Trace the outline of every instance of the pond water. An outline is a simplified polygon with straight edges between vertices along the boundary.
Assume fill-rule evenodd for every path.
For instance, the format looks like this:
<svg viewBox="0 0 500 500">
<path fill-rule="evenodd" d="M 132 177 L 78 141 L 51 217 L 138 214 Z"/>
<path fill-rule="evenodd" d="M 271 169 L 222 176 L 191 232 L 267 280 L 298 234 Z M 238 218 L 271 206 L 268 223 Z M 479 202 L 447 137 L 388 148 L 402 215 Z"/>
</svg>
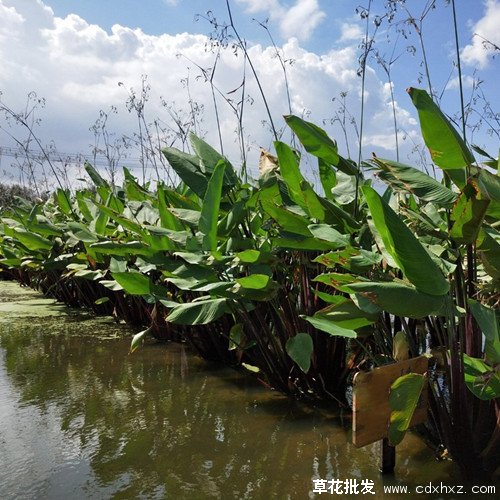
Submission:
<svg viewBox="0 0 500 500">
<path fill-rule="evenodd" d="M 405 484 L 409 486 L 450 480 L 450 463 L 435 461 L 430 450 L 415 436 L 409 434 L 398 448 L 395 476 L 381 477 L 378 472 L 379 445 L 356 449 L 350 443 L 350 417 L 335 410 L 314 410 L 258 385 L 253 379 L 230 369 L 209 364 L 190 352 L 185 345 L 148 343 L 132 355 L 128 354 L 131 330 L 108 319 L 97 319 L 78 311 L 70 310 L 16 284 L 0 281 L 0 496 L 1 500 L 26 498 L 55 499 L 99 498 L 246 499 L 285 499 L 332 498 L 329 493 L 320 495 L 313 493 L 313 479 L 332 479 L 373 480 L 375 494 L 366 498 L 383 498 L 382 485 Z M 386 498 L 399 498 L 395 493 Z"/>
</svg>

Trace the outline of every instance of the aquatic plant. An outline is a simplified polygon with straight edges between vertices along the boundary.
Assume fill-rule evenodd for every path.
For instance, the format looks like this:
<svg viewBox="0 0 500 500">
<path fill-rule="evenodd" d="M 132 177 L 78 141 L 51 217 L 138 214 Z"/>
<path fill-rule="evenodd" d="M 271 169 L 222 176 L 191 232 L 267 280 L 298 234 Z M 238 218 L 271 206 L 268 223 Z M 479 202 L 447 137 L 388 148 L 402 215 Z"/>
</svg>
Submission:
<svg viewBox="0 0 500 500">
<path fill-rule="evenodd" d="M 388 187 L 381 196 L 371 180 L 364 177 L 356 164 L 340 155 L 336 144 L 321 128 L 292 114 L 284 118 L 306 151 L 317 158 L 318 172 L 325 195 L 321 197 L 300 171 L 300 153 L 281 141 L 275 141 L 276 157 L 264 152 L 261 159 L 261 178 L 255 183 L 243 182 L 230 162 L 197 136 L 190 136 L 193 155 L 168 147 L 162 152 L 181 181 L 176 187 L 159 181 L 156 190 L 136 180 L 126 168 L 122 187 L 109 184 L 90 163 L 85 166 L 94 188 L 71 192 L 58 188 L 47 202 L 22 201 L 2 213 L 0 236 L 1 265 L 22 280 L 69 304 L 83 307 L 148 327 L 133 337 L 131 351 L 137 348 L 146 335 L 189 341 L 203 356 L 247 368 L 268 385 L 293 395 L 311 399 L 330 398 L 345 404 L 345 388 L 353 371 L 392 362 L 392 340 L 404 331 L 411 355 L 434 352 L 435 365 L 429 374 L 431 389 L 431 430 L 459 464 L 464 475 L 493 474 L 498 454 L 498 413 L 500 346 L 498 312 L 500 268 L 500 236 L 498 232 L 500 180 L 489 168 L 495 163 L 477 164 L 469 148 L 424 90 L 408 89 L 419 115 L 424 139 L 435 164 L 443 170 L 444 183 L 411 166 L 375 157 L 366 164 Z"/>
</svg>

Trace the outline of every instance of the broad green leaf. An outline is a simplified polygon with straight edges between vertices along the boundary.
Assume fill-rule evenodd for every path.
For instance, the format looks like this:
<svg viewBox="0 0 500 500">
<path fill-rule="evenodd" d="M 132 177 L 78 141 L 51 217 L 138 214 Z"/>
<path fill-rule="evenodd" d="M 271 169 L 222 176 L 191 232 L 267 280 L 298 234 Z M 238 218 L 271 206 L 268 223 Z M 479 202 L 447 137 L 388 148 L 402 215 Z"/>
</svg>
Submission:
<svg viewBox="0 0 500 500">
<path fill-rule="evenodd" d="M 171 309 L 179 305 L 177 302 L 171 300 L 159 299 L 159 301 L 158 302 L 162 304 L 164 306 L 169 309 Z"/>
<path fill-rule="evenodd" d="M 261 252 L 257 250 L 252 249 L 248 249 L 241 252 L 238 252 L 236 255 L 240 262 L 246 264 L 254 264 L 260 261 L 261 257 Z"/>
<path fill-rule="evenodd" d="M 339 159 L 337 145 L 334 141 L 330 139 L 325 131 L 313 123 L 306 121 L 294 115 L 288 115 L 284 117 L 288 125 L 297 136 L 307 152 L 317 157 L 322 159 L 330 165 L 337 165 Z"/>
<path fill-rule="evenodd" d="M 346 301 L 347 300 L 344 296 L 340 295 L 334 295 L 324 292 L 322 292 L 318 290 L 313 290 L 313 293 L 316 295 L 327 304 L 339 304 Z"/>
<path fill-rule="evenodd" d="M 373 163 L 379 167 L 378 177 L 387 183 L 396 191 L 406 194 L 412 194 L 424 201 L 435 203 L 444 206 L 449 206 L 455 201 L 457 197 L 455 193 L 438 181 L 421 171 L 413 167 L 392 161 L 378 158 L 374 158 Z"/>
<path fill-rule="evenodd" d="M 85 162 L 84 167 L 87 173 L 93 182 L 96 187 L 104 187 L 108 188 L 109 184 L 102 178 L 98 172 L 89 162 Z"/>
<path fill-rule="evenodd" d="M 495 280 L 500 280 L 500 235 L 491 228 L 487 228 L 483 227 L 479 233 L 476 243 L 477 252 L 480 258 L 484 268 L 488 275 L 492 277 Z"/>
<path fill-rule="evenodd" d="M 473 170 L 474 176 L 477 180 L 477 185 L 483 197 L 495 202 L 500 202 L 500 174 L 495 175 L 488 171 L 487 170 L 475 167 Z"/>
<path fill-rule="evenodd" d="M 14 228 L 14 237 L 23 245 L 30 250 L 38 251 L 41 250 L 50 250 L 54 244 L 51 241 L 35 233 L 31 232 L 19 227 Z"/>
<path fill-rule="evenodd" d="M 335 246 L 339 248 L 349 245 L 349 238 L 332 227 L 326 224 L 313 224 L 308 226 L 309 230 L 315 238 L 331 243 Z"/>
<path fill-rule="evenodd" d="M 104 205 L 97 203 L 98 208 L 107 216 L 119 224 L 125 229 L 141 236 L 145 236 L 145 232 L 143 228 L 140 224 L 129 219 L 124 215 Z"/>
<path fill-rule="evenodd" d="M 291 249 L 295 249 L 307 251 L 326 251 L 331 250 L 337 248 L 337 245 L 335 244 L 320 240 L 316 238 L 309 238 L 273 238 L 272 241 L 273 248 Z"/>
<path fill-rule="evenodd" d="M 414 88 L 409 88 L 408 92 L 418 113 L 423 137 L 434 163 L 443 169 L 459 169 L 475 162 L 474 157 L 461 137 L 445 116 L 427 93 L 426 91 Z"/>
<path fill-rule="evenodd" d="M 248 364 L 243 362 L 241 365 L 246 369 L 251 372 L 254 373 L 259 373 L 261 369 L 253 365 Z"/>
<path fill-rule="evenodd" d="M 308 182 L 304 178 L 299 167 L 299 159 L 295 152 L 287 145 L 281 142 L 277 141 L 275 146 L 278 156 L 280 171 L 281 176 L 284 180 L 288 189 L 288 193 L 293 201 L 303 209 L 311 217 L 323 221 L 325 212 L 316 194 Z"/>
<path fill-rule="evenodd" d="M 242 342 L 242 338 L 244 335 L 244 329 L 242 323 L 236 323 L 231 327 L 229 337 L 229 351 L 234 350 L 240 348 Z"/>
<path fill-rule="evenodd" d="M 496 166 L 497 160 L 496 160 L 488 153 L 476 144 L 471 144 L 471 148 L 476 152 L 482 156 L 486 157 L 495 162 L 495 168 Z"/>
<path fill-rule="evenodd" d="M 177 261 L 166 267 L 166 272 L 163 274 L 168 277 L 179 278 L 192 278 L 198 281 L 199 283 L 218 282 L 218 274 L 211 266 L 199 265 L 193 265 L 195 264 L 188 265 L 182 264 Z"/>
<path fill-rule="evenodd" d="M 448 240 L 448 223 L 438 209 L 437 205 L 428 203 L 424 206 L 414 206 L 410 207 L 410 203 L 404 211 L 413 222 L 415 230 L 421 232 L 423 236 L 428 235 L 444 242 Z"/>
<path fill-rule="evenodd" d="M 229 189 L 238 184 L 238 178 L 232 166 L 226 158 L 225 158 L 210 145 L 192 133 L 190 133 L 189 138 L 194 151 L 200 159 L 200 168 L 206 172 L 204 173 L 211 175 L 215 169 L 216 165 L 221 161 L 225 163 L 226 167 L 224 171 L 224 180 L 222 190 L 223 194 Z"/>
<path fill-rule="evenodd" d="M 331 200 L 333 197 L 332 193 L 332 189 L 336 186 L 337 182 L 335 171 L 329 164 L 320 158 L 318 158 L 318 164 L 319 174 L 320 180 L 324 190 L 326 198 Z"/>
<path fill-rule="evenodd" d="M 206 255 L 202 253 L 184 252 L 174 252 L 173 255 L 181 258 L 190 264 L 205 264 L 207 260 L 207 256 Z"/>
<path fill-rule="evenodd" d="M 59 188 L 56 191 L 56 199 L 59 206 L 59 207 L 64 214 L 68 216 L 72 213 L 72 209 L 70 201 L 70 194 L 68 190 L 63 190 Z"/>
<path fill-rule="evenodd" d="M 143 238 L 144 242 L 149 246 L 154 253 L 158 252 L 169 251 L 174 251 L 176 248 L 176 246 L 167 235 L 157 235 L 159 233 L 149 232 L 149 234 L 146 233 Z"/>
<path fill-rule="evenodd" d="M 352 175 L 348 175 L 342 172 L 338 172 L 337 177 L 337 184 L 332 190 L 332 194 L 335 201 L 340 205 L 348 205 L 354 201 L 356 197 L 356 177 Z"/>
<path fill-rule="evenodd" d="M 104 212 L 100 211 L 99 210 L 99 214 L 96 219 L 92 220 L 90 227 L 91 229 L 95 228 L 96 233 L 101 236 L 106 235 L 107 225 L 109 221 L 109 216 L 107 216 Z"/>
<path fill-rule="evenodd" d="M 249 199 L 248 206 L 251 208 L 257 208 L 258 203 L 271 203 L 275 205 L 281 205 L 283 202 L 283 200 L 280 189 L 279 182 L 275 181 L 267 184 L 265 187 L 260 187 L 258 191 Z"/>
<path fill-rule="evenodd" d="M 123 290 L 123 286 L 122 288 L 115 280 L 102 280 L 98 283 L 101 285 L 113 291 L 119 291 Z"/>
<path fill-rule="evenodd" d="M 401 442 L 409 428 L 422 391 L 426 382 L 426 376 L 414 373 L 409 373 L 398 378 L 391 386 L 389 397 L 389 404 L 392 411 L 391 412 L 388 434 L 389 441 L 392 446 L 395 446 Z"/>
<path fill-rule="evenodd" d="M 345 293 L 349 293 L 349 289 L 345 286 L 360 281 L 365 282 L 365 279 L 351 274 L 345 273 L 338 273 L 329 273 L 321 274 L 314 278 L 313 281 L 323 283 Z"/>
<path fill-rule="evenodd" d="M 271 279 L 268 275 L 262 274 L 252 274 L 248 276 L 236 279 L 236 284 L 232 287 L 230 291 L 251 300 L 264 301 L 271 300 L 275 295 L 279 285 Z"/>
<path fill-rule="evenodd" d="M 215 167 L 209 182 L 203 202 L 201 213 L 198 226 L 199 230 L 205 235 L 203 239 L 203 250 L 205 250 L 213 252 L 217 250 L 217 223 L 219 215 L 222 187 L 226 163 L 222 159 Z"/>
<path fill-rule="evenodd" d="M 0 258 L 0 264 L 1 264 L 6 267 L 13 267 L 17 268 L 21 267 L 22 263 L 22 260 L 18 258 Z M 0 268 L 0 277 L 2 272 Z"/>
<path fill-rule="evenodd" d="M 313 356 L 314 348 L 313 341 L 310 335 L 306 333 L 299 333 L 288 339 L 285 347 L 287 353 L 290 357 L 300 368 L 305 373 L 309 372 L 310 367 L 312 354 Z"/>
<path fill-rule="evenodd" d="M 299 164 L 299 160 L 295 152 L 286 144 L 282 142 L 276 141 L 274 145 L 278 156 L 280 172 L 281 176 L 284 180 L 288 188 L 289 194 L 293 201 L 305 210 L 306 208 L 304 198 L 300 186 L 304 178 L 300 171 Z"/>
<path fill-rule="evenodd" d="M 396 268 L 400 267 L 399 266 L 398 262 L 394 259 L 392 254 L 386 247 L 384 239 L 381 234 L 380 234 L 376 225 L 372 219 L 368 219 L 367 224 L 374 239 L 377 247 L 381 254 L 383 258 L 387 263 L 391 267 Z"/>
<path fill-rule="evenodd" d="M 15 238 L 15 228 L 23 229 L 25 228 L 22 228 L 20 223 L 11 219 L 2 219 L 3 227 L 3 234 L 8 237 Z"/>
<path fill-rule="evenodd" d="M 339 265 L 348 270 L 355 272 L 362 272 L 380 263 L 382 259 L 380 254 L 366 250 L 349 247 L 342 251 L 330 252 L 316 257 L 313 261 L 321 264 L 329 268 L 333 268 Z"/>
<path fill-rule="evenodd" d="M 272 202 L 262 201 L 262 206 L 265 212 L 277 222 L 284 231 L 299 234 L 307 237 L 311 236 L 308 226 L 309 222 L 307 218 L 296 214 L 282 207 L 279 207 Z"/>
<path fill-rule="evenodd" d="M 172 309 L 166 320 L 176 324 L 191 325 L 195 325 L 206 324 L 214 321 L 230 311 L 227 303 L 227 299 L 223 298 L 219 298 L 215 299 L 209 299 L 185 304 L 181 304 Z"/>
<path fill-rule="evenodd" d="M 71 230 L 75 238 L 86 243 L 94 243 L 98 241 L 98 239 L 96 235 L 88 229 L 88 227 L 84 224 L 76 222 L 68 222 L 68 226 Z"/>
<path fill-rule="evenodd" d="M 239 231 L 239 226 L 245 219 L 248 214 L 246 207 L 246 201 L 240 199 L 233 204 L 231 208 L 227 213 L 218 223 L 218 228 L 217 230 L 219 235 L 227 237 L 230 236 L 233 231 Z"/>
<path fill-rule="evenodd" d="M 490 202 L 490 200 L 483 198 L 475 182 L 469 179 L 458 199 L 453 207 L 450 218 L 453 223 L 450 232 L 450 237 L 460 244 L 467 244 L 475 241 Z"/>
<path fill-rule="evenodd" d="M 131 271 L 129 272 L 124 272 L 112 273 L 112 277 L 117 281 L 127 294 L 132 295 L 148 295 L 153 293 L 152 287 L 153 288 L 151 280 L 146 276 L 138 272 Z"/>
<path fill-rule="evenodd" d="M 307 316 L 300 316 L 307 321 L 317 329 L 327 333 L 333 336 L 338 336 L 348 338 L 358 338 L 358 333 L 351 329 L 344 328 L 329 319 L 323 317 Z"/>
<path fill-rule="evenodd" d="M 122 202 L 114 193 L 111 187 L 99 186 L 101 187 L 97 187 L 97 193 L 99 194 L 101 201 L 104 205 L 117 213 L 121 214 L 126 206 Z"/>
<path fill-rule="evenodd" d="M 494 201 L 490 201 L 486 214 L 486 220 L 490 223 L 494 223 L 500 220 L 500 202 Z"/>
<path fill-rule="evenodd" d="M 91 211 L 90 211 L 85 199 L 84 192 L 80 191 L 75 192 L 75 196 L 78 207 L 86 222 L 90 222 L 93 218 Z"/>
<path fill-rule="evenodd" d="M 102 254 L 125 257 L 132 255 L 150 255 L 154 252 L 147 245 L 138 241 L 134 241 L 123 243 L 112 241 L 105 241 L 96 243 L 90 244 L 89 249 Z"/>
<path fill-rule="evenodd" d="M 325 319 L 330 321 L 343 328 L 350 330 L 354 330 L 373 324 L 378 319 L 378 315 L 370 314 L 358 308 L 352 300 L 346 299 L 343 302 L 330 305 L 320 310 L 314 314 L 314 318 L 319 319 Z"/>
<path fill-rule="evenodd" d="M 468 302 L 473 315 L 486 339 L 485 346 L 485 353 L 487 358 L 492 364 L 500 364 L 500 316 L 498 316 L 495 310 L 476 301 L 469 298 Z"/>
<path fill-rule="evenodd" d="M 415 288 L 398 282 L 358 282 L 345 285 L 342 290 L 350 290 L 350 292 L 365 299 L 371 304 L 378 306 L 381 309 L 395 315 L 400 316 L 418 319 L 430 315 L 442 313 L 447 295 L 440 296 L 432 295 L 421 292 Z M 360 302 L 358 305 L 361 309 L 366 310 Z"/>
<path fill-rule="evenodd" d="M 434 261 L 443 272 L 446 275 L 453 274 L 457 266 L 456 263 L 452 262 L 443 256 L 448 255 L 448 252 L 443 246 L 439 245 L 426 245 L 426 247 L 429 252 L 429 254 Z M 449 257 L 451 260 L 455 260 L 450 252 Z"/>
<path fill-rule="evenodd" d="M 325 210 L 325 215 L 322 221 L 335 227 L 339 230 L 345 233 L 353 233 L 359 231 L 361 226 L 359 222 L 355 220 L 352 216 L 332 201 L 325 198 L 320 198 L 319 200 Z"/>
<path fill-rule="evenodd" d="M 320 199 L 311 186 L 306 180 L 302 181 L 300 186 L 304 199 L 306 206 L 306 212 L 309 213 L 310 217 L 317 220 L 319 222 L 324 222 L 326 213 L 325 209 Z"/>
<path fill-rule="evenodd" d="M 201 201 L 196 194 L 192 194 L 189 196 L 185 196 L 179 192 L 164 185 L 163 188 L 164 193 L 166 202 L 171 208 L 181 208 L 190 210 L 201 211 Z"/>
<path fill-rule="evenodd" d="M 482 400 L 492 400 L 500 397 L 500 372 L 492 367 L 480 359 L 471 357 L 465 354 L 463 356 L 465 382 L 469 390 L 478 398 Z"/>
<path fill-rule="evenodd" d="M 201 216 L 201 212 L 194 210 L 190 209 L 174 208 L 169 208 L 169 211 L 181 221 L 191 227 L 194 228 L 198 227 Z"/>
<path fill-rule="evenodd" d="M 243 288 L 259 290 L 264 289 L 269 286 L 272 281 L 269 276 L 261 274 L 253 274 L 248 276 L 236 279 L 236 282 Z"/>
<path fill-rule="evenodd" d="M 159 210 L 151 204 L 149 200 L 144 201 L 140 203 L 136 201 L 128 203 L 129 207 L 124 212 L 124 216 L 130 219 L 133 219 L 142 226 L 146 224 L 157 225 L 161 220 Z M 139 209 L 135 210 L 138 205 Z"/>
<path fill-rule="evenodd" d="M 143 341 L 145 336 L 151 332 L 151 327 L 147 328 L 147 329 L 140 332 L 134 335 L 134 336 L 131 343 L 129 354 L 132 354 L 139 346 Z"/>
<path fill-rule="evenodd" d="M 163 153 L 172 167 L 186 185 L 201 198 L 204 198 L 208 183 L 208 178 L 200 169 L 199 164 L 199 160 L 196 156 L 190 155 L 172 147 L 167 147 L 162 150 Z"/>
<path fill-rule="evenodd" d="M 207 143 L 194 134 L 195 133 L 190 132 L 189 139 L 195 153 L 199 158 L 201 167 L 211 176 L 217 164 L 221 161 L 226 162 L 225 158 Z"/>
<path fill-rule="evenodd" d="M 160 216 L 161 223 L 162 227 L 168 229 L 176 231 L 180 231 L 184 229 L 183 225 L 179 221 L 168 209 L 168 206 L 164 186 L 161 184 L 159 184 L 157 190 L 158 204 Z"/>
<path fill-rule="evenodd" d="M 80 270 L 74 273 L 74 276 L 77 277 L 83 278 L 91 281 L 95 281 L 101 279 L 103 276 L 103 272 L 98 270 L 95 271 L 88 269 L 84 270 Z"/>
<path fill-rule="evenodd" d="M 386 250 L 393 258 L 408 280 L 420 291 L 432 295 L 440 296 L 446 294 L 449 289 L 449 283 L 439 268 L 412 232 L 373 188 L 366 185 L 362 188 L 376 229 L 383 241 Z"/>
<path fill-rule="evenodd" d="M 139 184 L 136 179 L 126 167 L 123 167 L 124 179 L 124 187 L 128 201 L 134 200 L 137 201 L 143 201 L 149 199 L 151 196 L 147 189 L 146 189 Z"/>
<path fill-rule="evenodd" d="M 35 221 L 26 223 L 26 228 L 30 231 L 38 234 L 45 237 L 52 236 L 63 236 L 64 232 L 59 228 L 50 222 L 49 220 L 42 216 L 37 215 Z"/>
<path fill-rule="evenodd" d="M 95 300 L 94 303 L 94 304 L 99 305 L 106 303 L 108 303 L 110 301 L 110 297 L 106 297 L 105 295 L 105 297 L 101 297 Z"/>
<path fill-rule="evenodd" d="M 312 123 L 304 120 L 294 115 L 286 115 L 285 119 L 287 123 L 300 140 L 307 152 L 321 159 L 328 164 L 336 166 L 345 173 L 349 175 L 357 175 L 357 169 L 348 162 L 341 162 L 338 153 L 337 144 L 332 140 L 328 136 L 324 130 Z"/>
<path fill-rule="evenodd" d="M 173 242 L 185 248 L 186 248 L 189 239 L 192 238 L 192 233 L 187 231 L 176 231 L 156 226 L 152 226 L 146 225 L 145 227 L 153 238 L 160 239 L 166 237 Z"/>
</svg>

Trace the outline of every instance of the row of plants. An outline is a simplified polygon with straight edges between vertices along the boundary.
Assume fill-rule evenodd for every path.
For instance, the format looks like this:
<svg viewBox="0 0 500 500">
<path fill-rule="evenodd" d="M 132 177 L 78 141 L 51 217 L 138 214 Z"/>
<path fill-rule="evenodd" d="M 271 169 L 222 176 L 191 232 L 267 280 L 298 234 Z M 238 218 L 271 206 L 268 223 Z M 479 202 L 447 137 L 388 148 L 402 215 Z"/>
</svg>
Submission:
<svg viewBox="0 0 500 500">
<path fill-rule="evenodd" d="M 93 185 L 73 193 L 59 188 L 46 203 L 20 202 L 2 213 L 0 232 L 0 261 L 4 272 L 65 302 L 147 327 L 132 339 L 131 352 L 148 336 L 190 342 L 202 356 L 249 369 L 269 387 L 309 400 L 333 400 L 346 405 L 346 390 L 354 372 L 424 353 L 431 354 L 429 431 L 435 442 L 443 443 L 465 477 L 493 476 L 500 453 L 500 350 L 498 306 L 500 299 L 500 184 L 498 161 L 477 147 L 475 151 L 486 158 L 482 165 L 425 91 L 408 89 L 419 115 L 423 138 L 443 176 L 441 182 L 411 166 L 375 157 L 360 165 L 339 155 L 337 144 L 320 128 L 292 114 L 284 118 L 305 151 L 316 158 L 324 195 L 319 195 L 300 170 L 300 153 L 281 141 L 274 142 L 276 156 L 264 152 L 260 162 L 260 178 L 252 184 L 244 181 L 227 159 L 198 137 L 191 135 L 192 155 L 170 147 L 162 151 L 181 181 L 175 186 L 159 182 L 154 190 L 150 184 L 140 184 L 125 167 L 123 186 L 117 187 L 106 181 L 89 163 L 85 167 Z M 394 424 L 393 445 L 404 436 L 419 391 L 405 387 L 407 404 Z M 386 183 L 382 194 L 374 186 L 374 177 Z"/>
</svg>

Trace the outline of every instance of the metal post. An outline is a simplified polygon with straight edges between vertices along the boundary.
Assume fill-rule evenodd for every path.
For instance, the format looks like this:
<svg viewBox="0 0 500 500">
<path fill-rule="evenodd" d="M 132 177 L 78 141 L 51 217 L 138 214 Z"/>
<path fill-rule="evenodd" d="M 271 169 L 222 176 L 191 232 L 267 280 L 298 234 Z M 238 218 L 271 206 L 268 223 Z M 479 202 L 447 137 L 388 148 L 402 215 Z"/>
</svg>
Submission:
<svg viewBox="0 0 500 500">
<path fill-rule="evenodd" d="M 383 474 L 389 474 L 394 472 L 395 465 L 396 461 L 396 448 L 390 445 L 388 438 L 384 438 L 381 443 L 381 461 L 380 472 Z"/>
</svg>

